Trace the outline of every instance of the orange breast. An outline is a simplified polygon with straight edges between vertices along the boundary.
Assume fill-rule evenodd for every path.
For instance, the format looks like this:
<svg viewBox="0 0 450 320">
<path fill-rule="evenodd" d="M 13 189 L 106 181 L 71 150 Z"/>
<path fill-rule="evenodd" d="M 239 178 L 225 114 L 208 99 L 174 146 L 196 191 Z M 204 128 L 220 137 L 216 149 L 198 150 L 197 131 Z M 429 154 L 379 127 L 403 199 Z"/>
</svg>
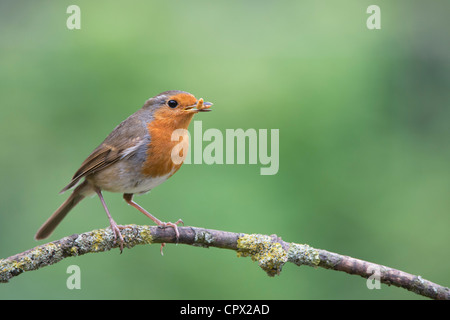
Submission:
<svg viewBox="0 0 450 320">
<path fill-rule="evenodd" d="M 150 135 L 150 142 L 148 146 L 147 159 L 142 168 L 142 173 L 147 176 L 156 177 L 165 175 L 172 172 L 172 175 L 181 167 L 182 163 L 176 164 L 172 161 L 172 151 L 176 145 L 180 143 L 179 141 L 171 141 L 173 131 L 177 129 L 187 129 L 192 118 L 193 114 L 187 113 L 179 114 L 175 114 L 169 110 L 162 108 L 162 109 L 155 111 L 153 120 L 146 125 Z M 183 143 L 188 144 L 188 138 L 186 135 L 183 139 Z"/>
</svg>

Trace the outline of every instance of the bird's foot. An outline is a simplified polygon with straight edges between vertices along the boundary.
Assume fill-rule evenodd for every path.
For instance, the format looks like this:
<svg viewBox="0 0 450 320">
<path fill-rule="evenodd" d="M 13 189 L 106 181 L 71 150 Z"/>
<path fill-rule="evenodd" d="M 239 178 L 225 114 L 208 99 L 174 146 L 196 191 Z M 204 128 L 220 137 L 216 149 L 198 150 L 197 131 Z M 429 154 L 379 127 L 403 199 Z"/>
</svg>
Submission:
<svg viewBox="0 0 450 320">
<path fill-rule="evenodd" d="M 170 227 L 174 228 L 176 236 L 176 243 L 178 243 L 179 237 L 178 224 L 180 224 L 184 225 L 184 223 L 180 218 L 178 221 L 174 223 L 170 222 L 160 222 L 158 225 L 158 227 L 163 228 Z M 161 255 L 163 255 L 163 248 L 165 245 L 165 243 L 162 243 L 160 249 Z"/>
<path fill-rule="evenodd" d="M 110 223 L 110 228 L 112 229 L 114 236 L 114 240 L 113 244 L 114 246 L 117 242 L 117 238 L 118 240 L 121 254 L 123 252 L 123 248 L 124 240 L 122 235 L 120 231 L 121 230 L 128 228 L 130 228 L 130 226 L 117 225 L 113 219 Z"/>
</svg>

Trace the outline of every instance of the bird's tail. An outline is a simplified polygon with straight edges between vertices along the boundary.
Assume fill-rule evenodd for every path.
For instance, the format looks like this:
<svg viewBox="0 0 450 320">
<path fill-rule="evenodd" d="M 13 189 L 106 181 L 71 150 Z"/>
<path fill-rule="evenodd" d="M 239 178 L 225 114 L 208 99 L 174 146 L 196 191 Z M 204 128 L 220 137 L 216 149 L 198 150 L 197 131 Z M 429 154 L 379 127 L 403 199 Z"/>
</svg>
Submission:
<svg viewBox="0 0 450 320">
<path fill-rule="evenodd" d="M 66 201 L 57 209 L 39 229 L 36 234 L 35 237 L 36 240 L 46 239 L 54 230 L 64 218 L 72 208 L 76 206 L 79 202 L 85 198 L 83 192 L 88 186 L 86 181 L 77 187 Z"/>
</svg>

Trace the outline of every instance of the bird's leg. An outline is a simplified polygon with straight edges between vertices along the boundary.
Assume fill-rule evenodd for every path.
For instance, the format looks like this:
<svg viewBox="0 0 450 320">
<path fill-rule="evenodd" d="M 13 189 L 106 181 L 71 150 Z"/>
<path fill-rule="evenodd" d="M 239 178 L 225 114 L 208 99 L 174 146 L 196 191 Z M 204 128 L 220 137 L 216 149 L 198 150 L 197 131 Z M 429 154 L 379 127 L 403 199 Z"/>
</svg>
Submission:
<svg viewBox="0 0 450 320">
<path fill-rule="evenodd" d="M 132 200 L 133 196 L 133 194 L 124 194 L 123 197 L 126 202 L 133 207 L 137 209 L 157 224 L 158 226 L 163 228 L 170 227 L 174 228 L 177 242 L 178 242 L 179 236 L 179 232 L 177 226 L 180 223 L 184 224 L 182 220 L 180 218 L 176 223 L 168 222 L 163 222 L 158 219 L 144 209 Z M 162 253 L 163 255 L 162 250 L 165 244 L 164 242 L 161 246 L 161 255 Z"/>
<path fill-rule="evenodd" d="M 114 236 L 114 243 L 116 242 L 117 238 L 119 238 L 120 246 L 120 251 L 122 254 L 124 240 L 120 232 L 120 230 L 126 228 L 126 226 L 118 225 L 117 224 L 112 217 L 107 207 L 100 189 L 96 188 L 96 192 L 99 197 L 104 208 L 107 214 L 110 224 L 110 226 L 113 232 Z"/>
<path fill-rule="evenodd" d="M 133 194 L 124 194 L 123 197 L 126 202 L 130 205 L 137 209 L 152 220 L 153 221 L 159 226 L 163 228 L 167 227 L 169 226 L 174 228 L 176 234 L 176 238 L 178 241 L 179 235 L 179 231 L 178 233 L 177 225 L 180 223 L 184 224 L 182 220 L 180 218 L 176 223 L 168 222 L 163 222 L 158 219 L 144 209 L 132 200 Z"/>
</svg>

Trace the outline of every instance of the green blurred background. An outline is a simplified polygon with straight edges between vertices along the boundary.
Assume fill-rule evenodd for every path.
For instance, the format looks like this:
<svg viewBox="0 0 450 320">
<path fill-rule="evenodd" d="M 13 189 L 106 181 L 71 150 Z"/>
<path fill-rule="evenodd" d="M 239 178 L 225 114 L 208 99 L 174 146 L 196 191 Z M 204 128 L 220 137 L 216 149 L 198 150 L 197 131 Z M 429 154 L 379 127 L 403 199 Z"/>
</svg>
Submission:
<svg viewBox="0 0 450 320">
<path fill-rule="evenodd" d="M 181 218 L 189 225 L 237 232 L 276 234 L 284 239 L 394 267 L 446 286 L 450 285 L 449 269 L 450 183 L 450 54 L 448 1 L 236 1 L 0 1 L 0 257 L 4 258 L 40 244 L 32 239 L 37 229 L 68 195 L 57 195 L 84 159 L 119 122 L 141 107 L 147 98 L 169 89 L 185 90 L 214 103 L 214 112 L 198 115 L 196 120 L 203 120 L 203 128 L 280 129 L 280 171 L 274 176 L 259 176 L 259 165 L 185 165 L 175 176 L 149 194 L 136 198 L 139 203 L 165 222 Z M 0 298 L 87 299 L 422 299 L 409 291 L 383 285 L 380 290 L 367 290 L 365 279 L 333 271 L 286 264 L 280 276 L 270 279 L 250 258 L 237 258 L 234 251 L 167 245 L 161 258 L 158 245 L 136 247 L 120 255 L 118 250 L 67 259 L 55 265 L 23 274 L 0 286 Z M 108 226 L 108 221 L 98 198 L 84 200 L 63 222 L 49 240 Z M 120 224 L 151 224 L 147 218 L 124 203 L 120 194 L 104 194 L 114 218 Z M 81 267 L 81 290 L 66 289 L 66 268 L 73 263 Z M 81 30 L 66 29 L 67 7 L 73 3 L 81 7 Z M 372 3 L 381 6 L 381 30 L 366 29 L 367 9 Z"/>
</svg>

